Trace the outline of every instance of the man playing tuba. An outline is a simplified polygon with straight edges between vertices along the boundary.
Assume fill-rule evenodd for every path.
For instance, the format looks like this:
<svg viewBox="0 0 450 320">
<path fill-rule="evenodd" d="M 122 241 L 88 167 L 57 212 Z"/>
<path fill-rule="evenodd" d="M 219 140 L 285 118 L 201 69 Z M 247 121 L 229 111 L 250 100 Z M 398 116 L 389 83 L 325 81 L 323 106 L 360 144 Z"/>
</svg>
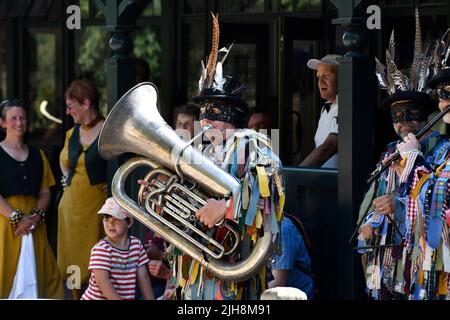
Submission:
<svg viewBox="0 0 450 320">
<path fill-rule="evenodd" d="M 235 223 L 240 236 L 239 247 L 230 255 L 225 257 L 226 261 L 232 264 L 246 258 L 252 250 L 253 246 L 262 233 L 262 228 L 270 228 L 273 242 L 277 236 L 284 203 L 284 192 L 281 176 L 281 161 L 272 151 L 269 140 L 266 136 L 249 129 L 243 129 L 248 115 L 248 106 L 241 96 L 244 87 L 241 82 L 230 76 L 223 76 L 222 67 L 231 47 L 218 50 L 218 36 L 219 30 L 217 16 L 213 16 L 214 24 L 212 49 L 206 68 L 204 65 L 199 84 L 199 95 L 192 100 L 200 106 L 200 124 L 203 128 L 208 125 L 212 128 L 204 132 L 209 143 L 202 151 L 203 155 L 209 158 L 218 166 L 238 180 L 241 185 L 241 201 L 208 199 L 206 205 L 197 211 L 196 218 L 207 227 L 211 228 L 224 219 Z M 175 249 L 169 254 L 174 272 L 171 283 L 181 289 L 181 298 L 188 300 L 236 300 L 259 299 L 262 292 L 268 288 L 267 283 L 268 270 L 266 265 L 260 270 L 256 270 L 256 276 L 248 280 L 239 282 L 222 280 L 202 266 L 198 261 Z M 142 180 L 140 184 L 148 184 Z M 239 210 L 234 210 L 237 205 Z"/>
</svg>

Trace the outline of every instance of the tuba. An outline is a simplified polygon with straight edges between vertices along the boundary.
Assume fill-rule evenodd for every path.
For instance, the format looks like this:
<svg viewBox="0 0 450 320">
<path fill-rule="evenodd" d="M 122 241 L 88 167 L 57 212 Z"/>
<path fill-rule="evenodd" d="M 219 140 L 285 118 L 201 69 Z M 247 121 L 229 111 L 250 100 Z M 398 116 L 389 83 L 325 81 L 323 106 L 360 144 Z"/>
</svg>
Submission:
<svg viewBox="0 0 450 320">
<path fill-rule="evenodd" d="M 157 109 L 157 88 L 151 83 L 147 82 L 138 84 L 123 95 L 110 112 L 101 130 L 98 141 L 99 154 L 107 160 L 114 159 L 125 153 L 133 153 L 138 155 L 128 160 L 116 171 L 111 186 L 112 194 L 116 201 L 138 221 L 162 237 L 171 244 L 200 263 L 206 269 L 219 278 L 228 281 L 242 281 L 252 278 L 265 266 L 273 251 L 274 245 L 267 218 L 265 222 L 264 233 L 257 241 L 249 255 L 241 260 L 233 263 L 226 262 L 226 256 L 234 252 L 237 248 L 240 236 L 233 225 L 223 220 L 211 229 L 205 228 L 197 219 L 195 215 L 198 209 L 204 206 L 208 198 L 225 199 L 232 199 L 234 214 L 240 209 L 240 184 L 238 180 L 217 166 L 212 161 L 205 157 L 191 145 L 192 141 L 202 134 L 205 130 L 187 143 L 164 121 Z M 151 168 L 144 179 L 150 184 L 146 187 L 141 185 L 137 199 L 133 200 L 125 193 L 125 181 L 133 171 L 142 166 Z M 210 234 L 226 234 L 221 241 Z"/>
</svg>

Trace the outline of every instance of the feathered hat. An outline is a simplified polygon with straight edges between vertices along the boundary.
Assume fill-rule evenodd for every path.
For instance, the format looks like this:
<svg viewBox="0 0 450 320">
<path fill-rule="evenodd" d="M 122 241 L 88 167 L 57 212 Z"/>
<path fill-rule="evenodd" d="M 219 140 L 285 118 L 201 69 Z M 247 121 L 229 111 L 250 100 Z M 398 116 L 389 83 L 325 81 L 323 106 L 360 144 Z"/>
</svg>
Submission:
<svg viewBox="0 0 450 320">
<path fill-rule="evenodd" d="M 428 81 L 428 86 L 433 89 L 435 89 L 437 85 L 445 83 L 450 83 L 450 27 L 444 35 L 440 40 L 435 51 L 434 59 L 433 63 L 434 71 L 433 69 L 435 75 Z"/>
<path fill-rule="evenodd" d="M 376 73 L 380 88 L 386 90 L 390 96 L 382 101 L 383 107 L 388 108 L 398 101 L 407 100 L 418 102 L 425 108 L 428 114 L 432 113 L 437 106 L 437 102 L 429 95 L 430 90 L 427 86 L 427 81 L 433 74 L 431 66 L 433 61 L 434 51 L 436 45 L 433 41 L 424 52 L 422 49 L 422 40 L 420 22 L 418 10 L 416 7 L 415 14 L 415 35 L 414 56 L 412 65 L 410 71 L 409 77 L 397 68 L 395 61 L 395 48 L 394 29 L 391 34 L 388 49 L 386 49 L 386 65 L 382 64 L 376 57 Z"/>
<path fill-rule="evenodd" d="M 203 61 L 201 61 L 202 71 L 199 83 L 199 95 L 193 98 L 194 103 L 200 103 L 207 100 L 213 100 L 211 99 L 222 101 L 231 106 L 237 108 L 240 113 L 245 117 L 248 115 L 248 104 L 241 98 L 242 93 L 246 88 L 240 81 L 230 76 L 223 76 L 223 65 L 233 45 L 227 48 L 225 47 L 219 50 L 219 40 L 220 30 L 219 28 L 218 13 L 215 17 L 212 13 L 213 23 L 212 48 L 208 58 L 206 68 Z"/>
</svg>

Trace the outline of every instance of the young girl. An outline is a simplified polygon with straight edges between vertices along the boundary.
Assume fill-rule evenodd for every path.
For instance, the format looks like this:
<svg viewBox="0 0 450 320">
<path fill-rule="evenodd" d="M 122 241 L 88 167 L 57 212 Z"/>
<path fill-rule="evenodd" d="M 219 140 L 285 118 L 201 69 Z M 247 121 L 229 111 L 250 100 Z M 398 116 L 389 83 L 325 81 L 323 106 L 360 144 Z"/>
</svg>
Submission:
<svg viewBox="0 0 450 320">
<path fill-rule="evenodd" d="M 154 296 L 149 275 L 147 269 L 148 259 L 143 246 L 140 240 L 127 234 L 133 224 L 133 220 L 126 211 L 122 209 L 112 197 L 109 197 L 98 213 L 103 215 L 103 225 L 106 237 L 98 242 L 91 251 L 90 263 L 88 268 L 91 273 L 89 281 L 89 286 L 81 298 L 83 300 L 135 300 L 136 281 L 145 300 L 153 300 Z"/>
</svg>

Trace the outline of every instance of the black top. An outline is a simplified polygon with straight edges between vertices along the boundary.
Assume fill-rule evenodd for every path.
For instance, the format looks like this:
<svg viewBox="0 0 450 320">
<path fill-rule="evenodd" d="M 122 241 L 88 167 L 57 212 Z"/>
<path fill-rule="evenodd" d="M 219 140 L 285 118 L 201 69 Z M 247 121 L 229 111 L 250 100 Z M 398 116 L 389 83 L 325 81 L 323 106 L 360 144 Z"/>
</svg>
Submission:
<svg viewBox="0 0 450 320">
<path fill-rule="evenodd" d="M 12 157 L 0 146 L 0 195 L 6 198 L 7 197 L 17 195 L 29 195 L 38 197 L 42 183 L 43 173 L 43 161 L 39 149 L 35 147 L 29 146 L 29 155 L 25 161 L 18 161 Z"/>
<path fill-rule="evenodd" d="M 88 177 L 91 185 L 94 185 L 108 181 L 107 180 L 107 161 L 100 156 L 98 149 L 98 136 L 94 141 L 84 152 L 83 147 L 79 141 L 80 137 L 79 133 L 80 125 L 75 125 L 74 130 L 69 140 L 68 155 L 69 155 L 70 167 L 69 178 L 68 176 L 67 184 L 70 185 L 76 168 L 79 157 L 84 153 L 85 159 L 85 165 Z"/>
</svg>

